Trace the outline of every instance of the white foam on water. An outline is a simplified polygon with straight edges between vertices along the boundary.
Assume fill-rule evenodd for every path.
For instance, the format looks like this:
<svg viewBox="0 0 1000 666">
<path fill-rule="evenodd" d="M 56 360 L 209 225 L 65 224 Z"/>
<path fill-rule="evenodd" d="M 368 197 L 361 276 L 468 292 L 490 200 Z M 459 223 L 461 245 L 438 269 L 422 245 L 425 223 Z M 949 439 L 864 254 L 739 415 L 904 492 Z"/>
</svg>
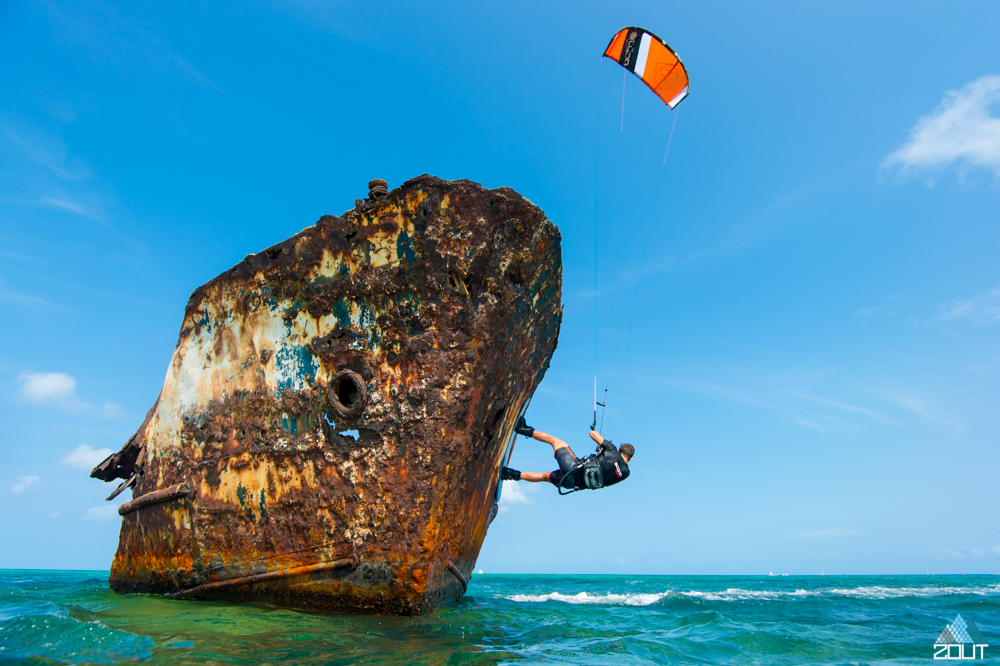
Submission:
<svg viewBox="0 0 1000 666">
<path fill-rule="evenodd" d="M 929 597 L 959 595 L 993 596 L 1000 595 L 1000 584 L 990 586 L 936 587 L 898 587 L 873 586 L 843 589 L 836 588 L 825 591 L 825 593 L 834 596 L 846 596 L 867 599 L 879 599 L 909 597 Z"/>
<path fill-rule="evenodd" d="M 787 600 L 812 597 L 844 597 L 870 600 L 961 595 L 994 596 L 1000 595 L 1000 585 L 987 586 L 941 587 L 903 587 L 867 586 L 852 588 L 830 588 L 810 590 L 803 589 L 787 590 L 755 590 L 734 588 L 718 591 L 682 591 L 678 593 L 689 598 L 721 602 Z M 558 601 L 571 604 L 640 606 L 648 606 L 672 594 L 668 591 L 660 593 L 636 593 L 595 595 L 582 592 L 575 594 L 565 594 L 557 592 L 536 595 L 522 594 L 504 597 L 511 601 L 537 603 L 551 601 Z"/>
<path fill-rule="evenodd" d="M 684 596 L 712 601 L 771 600 L 790 597 L 801 597 L 812 596 L 817 593 L 804 590 L 786 591 L 754 590 L 746 590 L 738 588 L 730 588 L 726 590 L 714 592 L 692 591 L 680 592 Z"/>
<path fill-rule="evenodd" d="M 661 593 L 608 594 L 604 595 L 591 595 L 586 592 L 581 592 L 574 595 L 568 595 L 557 592 L 538 595 L 514 595 L 505 597 L 509 600 L 517 602 L 537 602 L 558 601 L 573 604 L 606 605 L 648 606 L 667 596 L 670 592 Z"/>
<path fill-rule="evenodd" d="M 810 590 L 798 589 L 793 591 L 781 590 L 749 590 L 737 588 L 729 588 L 723 591 L 708 592 L 704 591 L 686 591 L 679 593 L 685 596 L 712 601 L 777 600 L 810 597 L 844 597 L 864 599 L 889 599 L 909 597 L 930 597 L 960 595 L 995 596 L 1000 594 L 1000 585 L 988 586 L 944 587 L 904 587 L 866 586 L 854 588 L 831 588 Z"/>
</svg>

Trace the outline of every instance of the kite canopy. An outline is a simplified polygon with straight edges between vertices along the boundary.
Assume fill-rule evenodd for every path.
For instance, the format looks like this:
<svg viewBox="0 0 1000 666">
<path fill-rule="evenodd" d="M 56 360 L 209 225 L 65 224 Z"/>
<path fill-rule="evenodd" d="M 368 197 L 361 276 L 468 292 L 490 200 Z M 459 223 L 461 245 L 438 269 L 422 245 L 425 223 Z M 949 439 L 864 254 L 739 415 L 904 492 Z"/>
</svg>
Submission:
<svg viewBox="0 0 1000 666">
<path fill-rule="evenodd" d="M 641 79 L 646 85 L 672 109 L 688 95 L 689 87 L 688 75 L 685 67 L 674 51 L 661 39 L 652 33 L 640 27 L 633 26 L 624 28 L 617 32 L 604 52 L 604 56 L 614 60 Z"/>
</svg>

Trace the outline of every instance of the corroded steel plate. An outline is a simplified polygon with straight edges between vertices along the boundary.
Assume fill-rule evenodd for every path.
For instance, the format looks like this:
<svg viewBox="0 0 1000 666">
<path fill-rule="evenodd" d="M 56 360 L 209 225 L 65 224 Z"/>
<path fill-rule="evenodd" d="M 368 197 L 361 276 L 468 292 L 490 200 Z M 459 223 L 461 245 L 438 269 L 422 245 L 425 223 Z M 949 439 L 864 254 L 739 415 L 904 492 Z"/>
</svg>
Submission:
<svg viewBox="0 0 1000 666">
<path fill-rule="evenodd" d="M 114 590 L 172 593 L 184 596 L 269 601 L 296 606 L 356 612 L 419 613 L 462 595 L 493 515 L 500 467 L 518 412 L 539 384 L 555 349 L 561 318 L 560 233 L 536 206 L 508 188 L 488 190 L 475 183 L 421 176 L 388 193 L 375 180 L 371 197 L 340 217 L 327 216 L 293 237 L 248 258 L 192 293 L 161 394 L 135 436 L 92 474 L 106 480 L 132 478 L 133 502 L 125 514 L 110 580 Z"/>
</svg>

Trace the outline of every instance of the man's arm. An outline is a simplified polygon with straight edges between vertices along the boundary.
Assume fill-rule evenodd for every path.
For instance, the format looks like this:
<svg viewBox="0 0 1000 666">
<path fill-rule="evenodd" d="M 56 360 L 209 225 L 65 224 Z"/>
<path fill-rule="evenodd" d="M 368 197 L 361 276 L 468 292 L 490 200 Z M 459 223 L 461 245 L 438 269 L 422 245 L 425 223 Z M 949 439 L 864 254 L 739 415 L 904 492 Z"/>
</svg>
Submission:
<svg viewBox="0 0 1000 666">
<path fill-rule="evenodd" d="M 598 451 L 603 450 L 612 450 L 617 451 L 617 448 L 610 439 L 604 439 L 601 434 L 593 430 L 590 431 L 590 436 L 598 445 Z"/>
</svg>

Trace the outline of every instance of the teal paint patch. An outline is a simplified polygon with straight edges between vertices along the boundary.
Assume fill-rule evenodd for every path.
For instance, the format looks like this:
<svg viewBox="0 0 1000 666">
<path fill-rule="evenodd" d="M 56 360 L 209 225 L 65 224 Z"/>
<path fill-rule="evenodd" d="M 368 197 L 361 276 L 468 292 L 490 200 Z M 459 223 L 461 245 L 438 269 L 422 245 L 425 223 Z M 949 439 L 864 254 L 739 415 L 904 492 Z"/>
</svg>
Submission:
<svg viewBox="0 0 1000 666">
<path fill-rule="evenodd" d="M 303 304 L 300 298 L 296 297 L 292 303 L 285 306 L 282 315 L 283 323 L 286 329 L 286 333 L 291 334 L 294 320 L 296 315 L 301 311 L 305 309 L 305 304 Z"/>
<path fill-rule="evenodd" d="M 283 429 L 287 431 L 293 436 L 297 434 L 298 430 L 298 422 L 296 416 L 283 412 L 281 415 L 281 425 Z"/>
<path fill-rule="evenodd" d="M 286 389 L 297 391 L 301 390 L 316 376 L 319 366 L 318 360 L 305 346 L 295 345 L 286 345 L 279 348 L 274 357 L 277 382 L 277 396 L 281 395 Z"/>
<path fill-rule="evenodd" d="M 374 348 L 380 339 L 380 334 L 376 322 L 376 314 L 365 300 L 358 301 L 359 314 L 358 327 L 362 330 L 369 348 Z"/>
<path fill-rule="evenodd" d="M 247 494 L 247 490 L 240 484 L 237 488 L 237 494 L 238 500 L 241 506 L 245 508 L 245 499 Z"/>
<path fill-rule="evenodd" d="M 350 304 L 348 298 L 345 296 L 337 300 L 333 305 L 332 309 L 333 313 L 336 318 L 339 325 L 345 328 L 351 326 L 350 313 Z"/>
<path fill-rule="evenodd" d="M 369 240 L 365 239 L 361 245 L 361 247 L 364 259 L 364 263 L 370 265 L 371 263 L 371 255 L 375 248 L 375 245 Z"/>
<path fill-rule="evenodd" d="M 413 265 L 415 260 L 415 254 L 408 235 L 405 231 L 398 234 L 396 246 L 397 257 L 404 258 L 408 265 Z"/>
<path fill-rule="evenodd" d="M 262 488 L 260 492 L 259 505 L 260 515 L 262 519 L 265 517 L 266 511 L 265 492 Z"/>
</svg>

